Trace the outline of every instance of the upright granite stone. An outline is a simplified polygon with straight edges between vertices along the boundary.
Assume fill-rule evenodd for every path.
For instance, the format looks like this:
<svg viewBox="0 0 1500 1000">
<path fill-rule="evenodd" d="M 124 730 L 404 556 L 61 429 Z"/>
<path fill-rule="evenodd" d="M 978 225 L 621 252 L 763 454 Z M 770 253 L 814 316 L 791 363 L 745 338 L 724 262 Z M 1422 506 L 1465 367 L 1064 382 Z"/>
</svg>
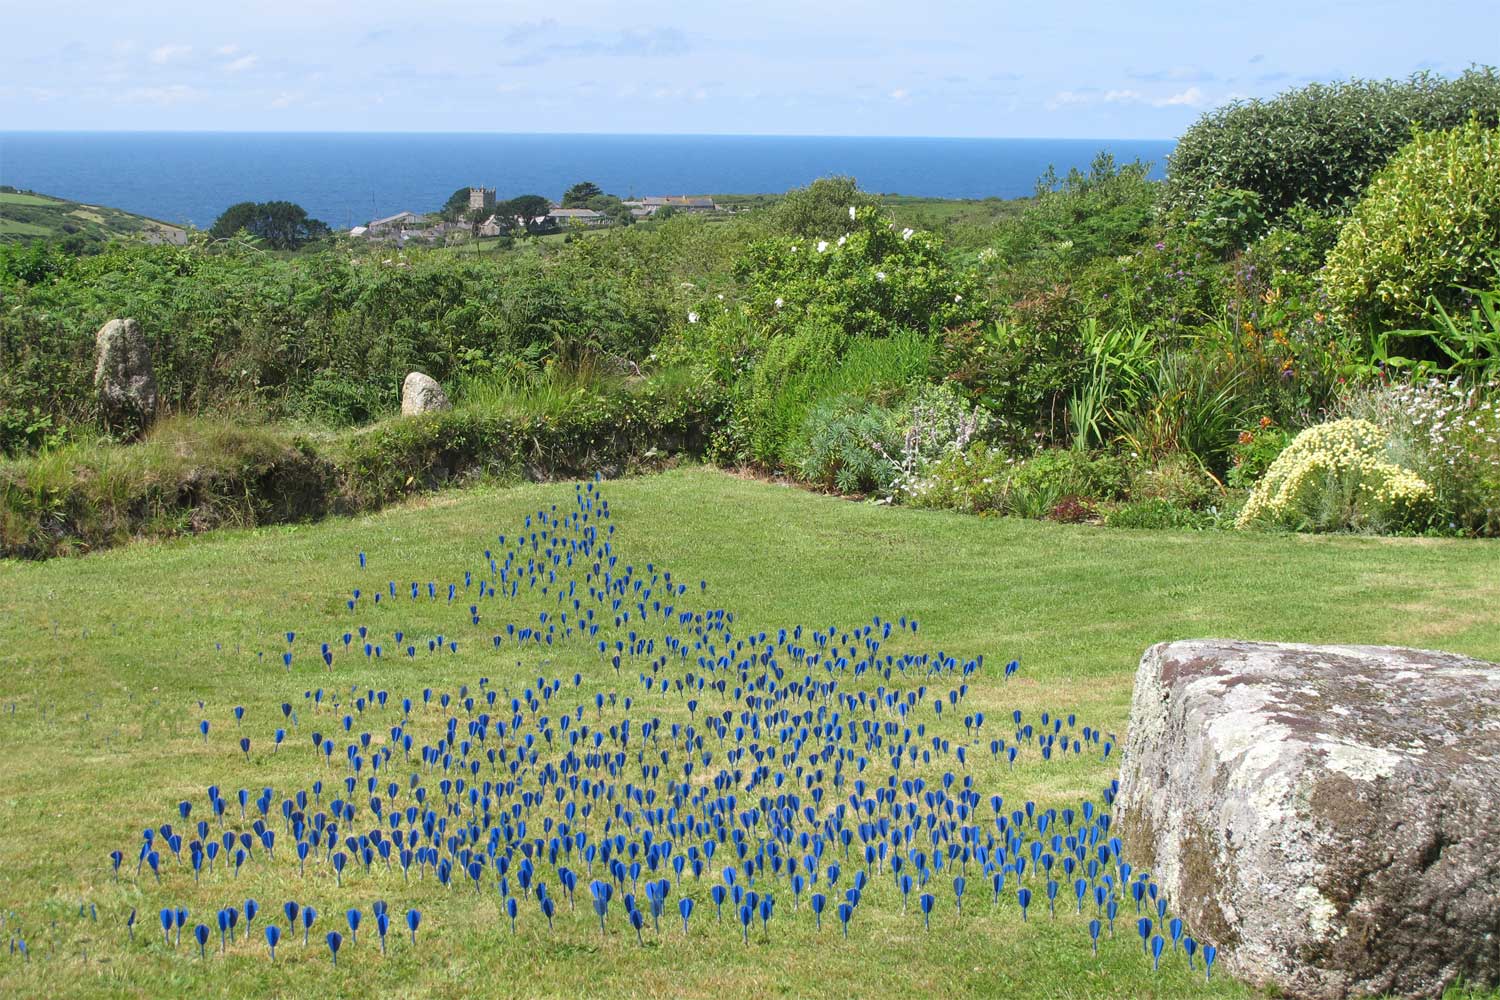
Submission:
<svg viewBox="0 0 1500 1000">
<path fill-rule="evenodd" d="M 1446 653 L 1401 648 L 1300 645 L 1201 640 L 1160 644 L 1146 651 L 1137 674 L 1115 818 L 1127 860 L 1147 869 L 1196 937 L 1218 945 L 1225 969 L 1260 986 L 1274 986 L 1292 997 L 1341 998 L 1385 993 L 1406 997 L 1435 997 L 1460 977 L 1469 984 L 1500 982 L 1500 666 Z"/>
<path fill-rule="evenodd" d="M 401 404 L 401 413 L 406 416 L 451 409 L 451 405 L 442 388 L 438 382 L 425 374 L 413 371 L 407 375 L 403 384 Z"/>
<path fill-rule="evenodd" d="M 96 332 L 94 384 L 98 392 L 104 421 L 111 429 L 133 434 L 143 431 L 156 419 L 158 394 L 148 346 L 138 323 L 133 319 L 112 319 Z"/>
</svg>

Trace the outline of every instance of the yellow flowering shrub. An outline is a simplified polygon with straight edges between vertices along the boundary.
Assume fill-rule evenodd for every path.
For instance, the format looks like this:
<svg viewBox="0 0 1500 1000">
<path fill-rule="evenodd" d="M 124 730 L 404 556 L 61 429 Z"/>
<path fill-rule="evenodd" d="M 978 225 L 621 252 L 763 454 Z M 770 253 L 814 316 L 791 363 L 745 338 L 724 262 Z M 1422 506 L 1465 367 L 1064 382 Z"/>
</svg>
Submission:
<svg viewBox="0 0 1500 1000">
<path fill-rule="evenodd" d="M 1274 461 L 1254 489 L 1235 523 L 1241 528 L 1263 523 L 1301 529 L 1340 530 L 1353 528 L 1400 529 L 1417 528 L 1433 508 L 1434 489 L 1420 477 L 1387 459 L 1387 434 L 1367 420 L 1341 419 L 1303 430 Z"/>
</svg>

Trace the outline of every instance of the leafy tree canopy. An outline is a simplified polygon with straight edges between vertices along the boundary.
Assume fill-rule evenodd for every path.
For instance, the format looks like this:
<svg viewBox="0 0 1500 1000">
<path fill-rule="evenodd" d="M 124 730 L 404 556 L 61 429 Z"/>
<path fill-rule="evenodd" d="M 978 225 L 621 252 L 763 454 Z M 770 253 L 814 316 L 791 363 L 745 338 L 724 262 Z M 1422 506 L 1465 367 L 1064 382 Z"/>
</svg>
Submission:
<svg viewBox="0 0 1500 1000">
<path fill-rule="evenodd" d="M 561 203 L 563 208 L 579 208 L 588 207 L 591 200 L 605 194 L 598 185 L 590 181 L 584 181 L 575 184 L 568 188 L 564 195 Z"/>
<path fill-rule="evenodd" d="M 526 228 L 534 224 L 534 220 L 544 217 L 548 214 L 551 206 L 550 200 L 543 196 L 534 194 L 525 194 L 496 205 L 496 217 L 510 229 Z"/>
<path fill-rule="evenodd" d="M 258 203 L 246 201 L 232 205 L 221 214 L 209 231 L 213 238 L 228 238 L 243 230 L 277 250 L 296 250 L 311 241 L 329 235 L 330 229 L 325 223 L 309 217 L 301 206 L 285 201 Z"/>
</svg>

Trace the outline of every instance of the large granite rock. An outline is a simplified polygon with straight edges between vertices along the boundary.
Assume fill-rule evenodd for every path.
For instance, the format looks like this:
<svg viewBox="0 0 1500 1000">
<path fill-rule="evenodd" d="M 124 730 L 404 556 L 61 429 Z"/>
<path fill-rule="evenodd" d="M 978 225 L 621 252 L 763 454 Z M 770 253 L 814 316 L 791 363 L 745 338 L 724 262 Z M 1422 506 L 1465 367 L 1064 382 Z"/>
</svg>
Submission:
<svg viewBox="0 0 1500 1000">
<path fill-rule="evenodd" d="M 158 392 L 148 346 L 139 324 L 133 319 L 112 319 L 96 332 L 94 385 L 99 394 L 102 413 L 107 427 L 132 435 L 145 430 L 155 418 L 158 405 Z"/>
<path fill-rule="evenodd" d="M 1399 648 L 1298 645 L 1204 640 L 1158 644 L 1144 655 L 1136 679 L 1116 817 L 1127 860 L 1148 868 L 1198 938 L 1218 944 L 1227 971 L 1297 997 L 1337 998 L 1384 993 L 1408 997 L 1435 996 L 1460 977 L 1469 984 L 1500 982 L 1500 666 L 1440 652 Z"/>
<path fill-rule="evenodd" d="M 451 405 L 440 384 L 435 380 L 420 372 L 413 371 L 406 376 L 403 385 L 401 403 L 401 413 L 406 416 L 451 409 Z"/>
</svg>

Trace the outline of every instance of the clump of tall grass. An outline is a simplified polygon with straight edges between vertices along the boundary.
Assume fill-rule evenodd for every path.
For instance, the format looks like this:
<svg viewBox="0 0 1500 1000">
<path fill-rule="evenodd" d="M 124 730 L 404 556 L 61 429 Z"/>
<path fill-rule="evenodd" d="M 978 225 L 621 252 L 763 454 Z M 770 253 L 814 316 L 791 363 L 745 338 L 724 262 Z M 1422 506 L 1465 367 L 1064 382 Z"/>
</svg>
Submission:
<svg viewBox="0 0 1500 1000">
<path fill-rule="evenodd" d="M 549 364 L 537 371 L 495 371 L 460 377 L 456 388 L 456 410 L 514 417 L 557 418 L 585 397 L 608 395 L 621 389 L 625 381 L 624 375 L 601 370 L 594 360 L 586 359 L 570 365 Z"/>
</svg>

